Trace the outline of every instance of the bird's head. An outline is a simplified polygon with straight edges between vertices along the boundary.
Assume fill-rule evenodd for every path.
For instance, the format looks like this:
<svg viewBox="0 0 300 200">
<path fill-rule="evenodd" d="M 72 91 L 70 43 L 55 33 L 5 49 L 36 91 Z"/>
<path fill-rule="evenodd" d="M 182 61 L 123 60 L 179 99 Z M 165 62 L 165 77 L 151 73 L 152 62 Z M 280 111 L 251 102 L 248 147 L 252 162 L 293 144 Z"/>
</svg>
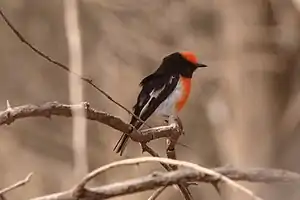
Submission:
<svg viewBox="0 0 300 200">
<path fill-rule="evenodd" d="M 197 58 L 195 54 L 191 52 L 187 51 L 183 51 L 181 52 L 176 52 L 169 55 L 164 58 L 162 63 L 166 68 L 169 72 L 170 69 L 170 71 L 178 73 L 183 76 L 191 78 L 194 72 L 197 68 L 207 67 L 206 65 L 199 63 Z"/>
<path fill-rule="evenodd" d="M 187 61 L 194 65 L 195 69 L 196 69 L 200 67 L 207 67 L 206 65 L 199 63 L 197 58 L 195 54 L 191 52 L 187 51 L 182 51 L 184 52 L 179 52 L 180 55 Z"/>
</svg>

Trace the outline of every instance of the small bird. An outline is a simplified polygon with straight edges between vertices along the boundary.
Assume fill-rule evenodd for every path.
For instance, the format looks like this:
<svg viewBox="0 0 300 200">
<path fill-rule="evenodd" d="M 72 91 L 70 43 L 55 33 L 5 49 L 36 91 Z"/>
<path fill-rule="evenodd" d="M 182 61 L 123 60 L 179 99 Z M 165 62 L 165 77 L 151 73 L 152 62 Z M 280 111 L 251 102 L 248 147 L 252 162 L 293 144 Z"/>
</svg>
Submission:
<svg viewBox="0 0 300 200">
<path fill-rule="evenodd" d="M 138 96 L 137 101 L 133 108 L 134 114 L 144 121 L 146 121 L 152 114 L 166 117 L 177 116 L 179 111 L 183 108 L 189 96 L 191 88 L 191 79 L 195 70 L 200 67 L 208 67 L 205 65 L 197 62 L 197 57 L 191 52 L 186 51 L 182 52 L 176 52 L 164 57 L 162 62 L 158 69 L 140 82 L 141 90 Z M 129 136 L 124 132 L 114 148 L 114 151 L 122 155 L 129 140 Z M 133 116 L 130 122 L 137 130 L 144 124 Z"/>
</svg>

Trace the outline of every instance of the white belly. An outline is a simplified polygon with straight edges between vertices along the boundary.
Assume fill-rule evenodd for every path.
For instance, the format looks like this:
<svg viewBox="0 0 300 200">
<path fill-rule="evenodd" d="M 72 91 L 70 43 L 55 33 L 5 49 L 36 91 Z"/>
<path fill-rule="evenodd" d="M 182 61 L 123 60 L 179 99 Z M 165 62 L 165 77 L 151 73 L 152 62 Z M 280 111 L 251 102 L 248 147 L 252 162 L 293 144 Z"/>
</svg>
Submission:
<svg viewBox="0 0 300 200">
<path fill-rule="evenodd" d="M 169 97 L 164 100 L 156 110 L 154 113 L 154 114 L 162 116 L 166 116 L 175 115 L 177 114 L 176 110 L 176 106 L 177 102 L 181 99 L 183 90 L 183 87 L 180 81 L 179 81 L 173 92 L 171 93 Z"/>
</svg>

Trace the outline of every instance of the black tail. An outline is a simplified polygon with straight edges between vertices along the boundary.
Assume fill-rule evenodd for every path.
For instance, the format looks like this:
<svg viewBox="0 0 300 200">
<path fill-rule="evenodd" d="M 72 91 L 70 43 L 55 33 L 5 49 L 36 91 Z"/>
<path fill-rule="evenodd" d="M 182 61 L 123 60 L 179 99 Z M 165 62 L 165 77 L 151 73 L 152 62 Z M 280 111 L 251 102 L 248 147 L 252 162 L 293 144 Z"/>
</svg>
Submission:
<svg viewBox="0 0 300 200">
<path fill-rule="evenodd" d="M 120 153 L 120 155 L 121 157 L 129 141 L 130 137 L 125 133 L 123 133 L 121 137 L 118 141 L 113 150 L 117 152 L 115 153 Z M 131 123 L 129 123 L 135 126 L 136 129 L 139 129 L 142 125 L 144 123 L 138 122 L 137 123 L 135 119 L 132 119 Z M 134 125 L 135 123 L 137 125 Z"/>
<path fill-rule="evenodd" d="M 113 150 L 117 152 L 115 153 L 120 153 L 120 155 L 121 157 L 123 153 L 125 149 L 125 148 L 127 145 L 129 141 L 129 136 L 127 134 L 123 133 L 121 137 L 118 141 Z"/>
</svg>

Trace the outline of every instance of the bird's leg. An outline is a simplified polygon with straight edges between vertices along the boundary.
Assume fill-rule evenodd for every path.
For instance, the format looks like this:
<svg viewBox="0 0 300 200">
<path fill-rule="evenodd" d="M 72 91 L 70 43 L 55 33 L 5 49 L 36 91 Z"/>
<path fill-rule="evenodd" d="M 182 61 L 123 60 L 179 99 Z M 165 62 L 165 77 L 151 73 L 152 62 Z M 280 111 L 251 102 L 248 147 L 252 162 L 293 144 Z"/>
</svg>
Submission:
<svg viewBox="0 0 300 200">
<path fill-rule="evenodd" d="M 178 117 L 180 116 L 172 116 L 172 118 L 173 122 L 174 122 L 178 125 L 180 129 L 182 134 L 185 134 L 183 127 L 183 124 L 180 118 Z"/>
<path fill-rule="evenodd" d="M 183 124 L 180 118 L 179 117 L 178 115 L 176 118 L 177 125 L 178 124 L 180 129 L 182 130 L 183 134 L 184 134 L 183 128 Z"/>
<path fill-rule="evenodd" d="M 169 115 L 168 118 L 168 120 L 169 124 L 173 124 L 174 123 L 178 124 L 177 121 L 178 116 L 173 115 Z"/>
</svg>

